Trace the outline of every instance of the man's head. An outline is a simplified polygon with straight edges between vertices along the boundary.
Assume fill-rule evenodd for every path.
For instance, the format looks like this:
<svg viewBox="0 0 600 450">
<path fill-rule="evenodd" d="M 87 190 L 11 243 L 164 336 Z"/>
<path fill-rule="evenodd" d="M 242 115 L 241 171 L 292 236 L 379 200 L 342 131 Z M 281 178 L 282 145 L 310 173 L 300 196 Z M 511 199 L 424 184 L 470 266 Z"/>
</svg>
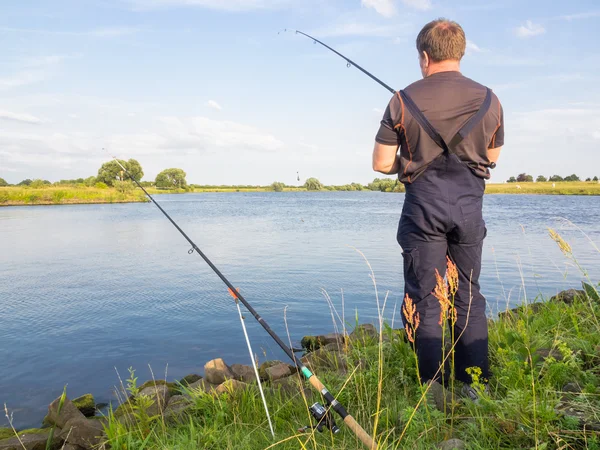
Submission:
<svg viewBox="0 0 600 450">
<path fill-rule="evenodd" d="M 466 39 L 465 34 L 461 26 L 456 22 L 445 19 L 440 19 L 427 23 L 419 33 L 416 40 L 416 45 L 419 55 L 419 61 L 423 78 L 437 72 L 452 70 L 459 70 L 459 64 L 462 57 L 464 56 L 466 48 Z"/>
</svg>

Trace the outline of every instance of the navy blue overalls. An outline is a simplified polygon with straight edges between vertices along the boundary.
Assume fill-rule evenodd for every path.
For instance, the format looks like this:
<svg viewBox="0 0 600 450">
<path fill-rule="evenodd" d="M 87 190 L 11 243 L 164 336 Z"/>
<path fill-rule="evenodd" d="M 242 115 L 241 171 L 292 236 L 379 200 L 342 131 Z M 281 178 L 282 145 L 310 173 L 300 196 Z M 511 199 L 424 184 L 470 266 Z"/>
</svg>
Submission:
<svg viewBox="0 0 600 450">
<path fill-rule="evenodd" d="M 434 379 L 441 381 L 442 341 L 442 327 L 440 323 L 440 306 L 437 298 L 432 294 L 436 285 L 435 269 L 443 276 L 446 271 L 447 256 L 457 265 L 459 276 L 459 287 L 454 299 L 457 316 L 453 334 L 458 338 L 455 348 L 455 378 L 466 383 L 473 382 L 466 369 L 472 367 L 480 367 L 484 379 L 489 378 L 487 321 L 485 316 L 486 300 L 480 292 L 479 279 L 481 265 L 482 244 L 487 232 L 482 215 L 482 203 L 485 186 L 484 180 L 474 174 L 467 164 L 459 159 L 453 149 L 481 120 L 489 108 L 491 93 L 489 89 L 486 98 L 480 109 L 447 145 L 407 95 L 401 92 L 404 103 L 424 131 L 445 151 L 436 159 L 411 183 L 406 183 L 406 193 L 398 231 L 397 239 L 403 250 L 404 266 L 405 292 L 414 301 L 420 320 L 415 342 L 419 365 L 420 375 L 423 381 Z M 444 339 L 451 340 L 447 333 Z"/>
</svg>

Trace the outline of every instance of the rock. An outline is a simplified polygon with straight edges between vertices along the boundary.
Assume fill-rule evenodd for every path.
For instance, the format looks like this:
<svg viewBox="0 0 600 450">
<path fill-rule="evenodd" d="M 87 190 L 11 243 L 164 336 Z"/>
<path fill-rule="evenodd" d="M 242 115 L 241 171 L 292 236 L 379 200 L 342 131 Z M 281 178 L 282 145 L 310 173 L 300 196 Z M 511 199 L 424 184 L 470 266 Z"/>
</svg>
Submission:
<svg viewBox="0 0 600 450">
<path fill-rule="evenodd" d="M 247 389 L 249 385 L 240 381 L 232 379 L 227 380 L 216 388 L 216 393 L 220 395 L 226 393 L 235 393 Z"/>
<path fill-rule="evenodd" d="M 560 415 L 572 418 L 578 421 L 580 428 L 590 431 L 600 431 L 600 424 L 594 416 L 594 413 L 592 412 L 584 405 L 573 403 L 567 401 L 565 402 L 560 402 L 555 409 L 555 412 Z"/>
<path fill-rule="evenodd" d="M 550 302 L 561 302 L 569 305 L 573 303 L 578 299 L 586 299 L 586 293 L 584 290 L 570 289 L 559 293 L 555 296 L 551 297 Z"/>
<path fill-rule="evenodd" d="M 358 325 L 350 335 L 350 341 L 357 341 L 374 340 L 378 339 L 379 335 L 376 328 L 373 324 L 366 324 Z"/>
<path fill-rule="evenodd" d="M 14 435 L 14 433 L 12 429 L 10 428 L 0 428 L 0 440 L 1 440 L 13 437 Z"/>
<path fill-rule="evenodd" d="M 302 363 L 308 367 L 311 371 L 328 370 L 344 373 L 347 371 L 347 359 L 342 353 L 333 351 L 328 351 L 324 349 L 320 349 L 306 355 L 301 358 Z"/>
<path fill-rule="evenodd" d="M 50 431 L 48 430 L 27 430 L 24 432 L 19 432 L 19 438 L 14 437 L 0 441 L 0 450 L 46 450 L 46 446 Z M 60 437 L 55 436 L 50 447 L 54 450 L 59 448 L 63 441 Z"/>
<path fill-rule="evenodd" d="M 83 447 L 76 445 L 67 443 L 60 447 L 60 450 L 85 450 L 85 447 Z"/>
<path fill-rule="evenodd" d="M 310 390 L 304 384 L 296 375 L 288 377 L 272 381 L 270 385 L 274 392 L 278 392 L 284 396 L 289 397 L 293 397 L 303 391 L 307 398 L 310 394 Z"/>
<path fill-rule="evenodd" d="M 202 376 L 195 374 L 189 374 L 180 380 L 180 384 L 184 386 L 188 386 L 202 379 Z"/>
<path fill-rule="evenodd" d="M 117 417 L 118 422 L 125 426 L 130 427 L 134 426 L 137 422 L 137 418 L 133 412 L 124 412 L 118 416 L 114 416 Z"/>
<path fill-rule="evenodd" d="M 248 383 L 256 381 L 256 376 L 253 367 L 251 366 L 240 364 L 233 364 L 231 367 L 235 379 L 243 382 Z"/>
<path fill-rule="evenodd" d="M 548 357 L 551 357 L 558 361 L 562 361 L 564 358 L 562 354 L 559 350 L 555 349 L 549 349 L 543 348 L 542 349 L 538 349 L 535 353 L 540 356 L 541 362 L 545 361 Z"/>
<path fill-rule="evenodd" d="M 144 383 L 138 387 L 138 391 L 141 391 L 148 387 L 153 386 L 167 386 L 170 395 L 173 396 L 181 394 L 179 387 L 176 383 L 170 382 L 166 382 L 168 381 L 160 379 L 158 380 L 149 380 Z"/>
<path fill-rule="evenodd" d="M 229 367 L 225 363 L 222 358 L 218 358 L 210 361 L 206 363 L 204 367 L 205 373 L 205 378 L 209 383 L 218 385 L 224 382 L 228 379 L 233 379 L 234 375 Z"/>
<path fill-rule="evenodd" d="M 290 371 L 290 374 L 296 373 L 296 368 L 290 365 L 278 360 L 274 360 L 270 361 L 266 361 L 260 365 L 258 369 L 261 380 L 269 380 L 269 374 L 266 369 L 280 365 L 284 365 L 288 367 Z M 283 370 L 282 368 L 278 370 Z"/>
<path fill-rule="evenodd" d="M 59 414 L 58 410 L 59 408 L 60 396 L 50 404 L 48 408 L 48 413 L 43 422 L 62 428 L 70 419 L 85 419 L 85 417 L 73 403 L 66 397 Z"/>
<path fill-rule="evenodd" d="M 266 372 L 267 379 L 272 381 L 287 377 L 293 374 L 292 373 L 290 368 L 286 363 L 281 363 L 265 369 L 265 374 Z"/>
<path fill-rule="evenodd" d="M 344 342 L 344 336 L 339 333 L 330 333 L 325 335 L 311 336 L 304 336 L 301 341 L 301 346 L 308 351 L 313 351 L 318 349 L 329 344 L 340 344 L 340 347 Z"/>
<path fill-rule="evenodd" d="M 84 416 L 89 417 L 94 416 L 96 409 L 95 400 L 92 394 L 86 394 L 74 399 L 72 402 L 79 410 Z"/>
<path fill-rule="evenodd" d="M 465 442 L 459 439 L 453 438 L 439 443 L 437 447 L 442 450 L 462 450 L 466 449 L 466 445 Z"/>
<path fill-rule="evenodd" d="M 67 422 L 60 433 L 60 438 L 70 444 L 77 445 L 86 448 L 92 448 L 100 444 L 104 436 L 104 430 L 102 425 L 99 421 L 83 418 L 85 419 L 72 419 Z"/>
<path fill-rule="evenodd" d="M 562 388 L 562 392 L 567 393 L 579 393 L 583 392 L 581 387 L 578 383 L 574 382 L 569 382 Z"/>
<path fill-rule="evenodd" d="M 102 411 L 102 410 L 107 408 L 110 405 L 107 403 L 97 403 L 95 407 L 97 411 Z"/>
<path fill-rule="evenodd" d="M 192 401 L 186 397 L 180 396 L 175 397 L 171 398 L 164 412 L 164 416 L 165 420 L 170 421 L 176 421 L 185 415 L 185 412 L 190 409 L 193 405 Z"/>
<path fill-rule="evenodd" d="M 546 307 L 546 304 L 541 302 L 537 302 L 523 305 L 498 313 L 498 318 L 501 320 L 506 320 L 511 318 L 515 315 L 518 315 L 522 313 L 528 313 L 535 314 L 539 312 Z"/>
<path fill-rule="evenodd" d="M 138 395 L 136 396 L 136 403 L 138 403 L 137 398 L 141 396 L 146 396 L 152 399 L 152 404 L 148 407 L 146 411 L 149 416 L 159 415 L 166 407 L 168 403 L 171 396 L 169 392 L 168 386 L 164 385 L 158 385 L 156 386 L 149 386 L 139 391 Z"/>
<path fill-rule="evenodd" d="M 206 393 L 211 393 L 215 391 L 217 387 L 217 385 L 213 385 L 209 383 L 204 379 L 201 379 L 197 381 L 188 386 L 191 391 L 196 391 L 196 392 L 200 391 Z"/>
<path fill-rule="evenodd" d="M 435 406 L 437 410 L 443 412 L 447 413 L 453 410 L 454 404 L 454 400 L 451 392 L 449 389 L 445 389 L 438 381 L 432 381 L 428 391 L 428 398 L 432 399 Z"/>
</svg>

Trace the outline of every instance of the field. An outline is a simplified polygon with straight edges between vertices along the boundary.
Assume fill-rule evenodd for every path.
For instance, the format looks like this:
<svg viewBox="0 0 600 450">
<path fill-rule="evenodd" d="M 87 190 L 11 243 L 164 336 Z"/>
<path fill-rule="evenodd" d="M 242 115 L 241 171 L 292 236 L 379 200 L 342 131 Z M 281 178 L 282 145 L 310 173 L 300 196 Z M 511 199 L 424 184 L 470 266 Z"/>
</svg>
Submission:
<svg viewBox="0 0 600 450">
<path fill-rule="evenodd" d="M 486 185 L 486 194 L 534 194 L 557 195 L 600 195 L 600 183 L 596 182 L 557 182 L 553 188 L 553 183 L 547 182 L 528 182 L 524 183 L 505 183 L 499 184 L 491 183 Z"/>
<path fill-rule="evenodd" d="M 123 193 L 111 188 L 101 188 L 81 186 L 50 186 L 38 188 L 22 187 L 14 187 L 0 187 L 0 206 L 43 205 L 78 204 L 139 202 L 146 201 L 142 192 L 137 190 L 133 190 Z"/>
</svg>

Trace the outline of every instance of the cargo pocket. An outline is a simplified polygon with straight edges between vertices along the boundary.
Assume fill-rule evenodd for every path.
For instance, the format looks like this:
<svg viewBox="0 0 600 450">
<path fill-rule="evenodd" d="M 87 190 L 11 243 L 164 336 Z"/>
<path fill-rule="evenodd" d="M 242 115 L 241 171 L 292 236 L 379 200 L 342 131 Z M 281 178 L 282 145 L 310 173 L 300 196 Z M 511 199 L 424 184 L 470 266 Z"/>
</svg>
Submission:
<svg viewBox="0 0 600 450">
<path fill-rule="evenodd" d="M 405 283 L 409 286 L 417 287 L 419 279 L 418 273 L 419 261 L 419 248 L 414 248 L 412 249 L 407 249 L 402 253 L 404 262 L 404 275 Z"/>
</svg>

